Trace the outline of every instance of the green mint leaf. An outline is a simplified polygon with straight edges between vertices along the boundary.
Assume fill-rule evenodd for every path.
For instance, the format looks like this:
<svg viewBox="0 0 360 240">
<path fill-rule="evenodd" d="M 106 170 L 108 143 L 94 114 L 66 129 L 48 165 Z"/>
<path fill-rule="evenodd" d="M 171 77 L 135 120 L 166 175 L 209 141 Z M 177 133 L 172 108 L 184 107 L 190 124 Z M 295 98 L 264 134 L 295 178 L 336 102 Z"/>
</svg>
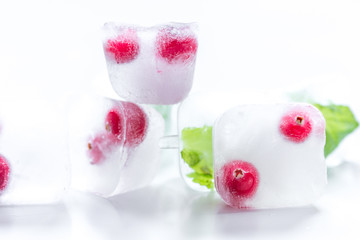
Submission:
<svg viewBox="0 0 360 240">
<path fill-rule="evenodd" d="M 188 174 L 188 177 L 192 178 L 192 181 L 206 187 L 210 189 L 213 188 L 213 165 L 212 142 L 212 126 L 205 126 L 201 128 L 184 128 L 182 131 L 182 135 L 181 137 L 183 145 L 183 148 L 181 152 L 182 159 L 195 171 L 192 173 Z"/>
<path fill-rule="evenodd" d="M 202 174 L 195 172 L 188 174 L 187 176 L 191 178 L 194 183 L 197 183 L 203 186 L 205 186 L 209 189 L 213 189 L 214 188 L 213 177 L 211 174 Z"/>
<path fill-rule="evenodd" d="M 318 104 L 312 104 L 316 107 L 321 111 L 325 119 L 326 123 L 326 142 L 324 150 L 324 155 L 326 157 L 335 150 L 340 143 L 346 136 L 352 132 L 358 127 L 359 123 L 358 123 L 349 107 L 341 105 L 336 105 L 332 104 L 327 106 Z"/>
<path fill-rule="evenodd" d="M 200 162 L 200 158 L 199 153 L 192 151 L 186 150 L 181 151 L 181 155 L 184 160 L 190 167 L 194 167 L 196 165 Z"/>
</svg>

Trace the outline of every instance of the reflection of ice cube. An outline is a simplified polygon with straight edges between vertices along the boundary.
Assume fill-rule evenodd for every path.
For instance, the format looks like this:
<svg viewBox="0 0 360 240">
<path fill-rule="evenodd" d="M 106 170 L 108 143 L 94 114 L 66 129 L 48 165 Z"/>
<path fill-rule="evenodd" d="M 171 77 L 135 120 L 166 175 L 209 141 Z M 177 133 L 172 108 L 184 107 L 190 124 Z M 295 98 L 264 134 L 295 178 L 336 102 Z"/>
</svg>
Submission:
<svg viewBox="0 0 360 240">
<path fill-rule="evenodd" d="M 32 98 L 21 99 L 9 97 L 1 97 L 0 102 L 1 119 L 0 150 L 0 154 L 6 158 L 10 166 L 9 182 L 6 188 L 0 195 L 0 204 L 12 205 L 19 204 L 41 204 L 54 202 L 59 200 L 69 183 L 69 177 L 65 129 L 64 120 L 60 110 L 54 105 L 49 104 L 47 100 Z"/>
<path fill-rule="evenodd" d="M 138 103 L 157 104 L 172 104 L 177 103 L 184 99 L 188 94 L 192 86 L 196 55 L 197 45 L 196 28 L 196 24 L 188 24 L 172 23 L 165 25 L 149 27 L 144 27 L 129 25 L 124 25 L 113 23 L 106 23 L 103 28 L 104 37 L 103 39 L 104 51 L 110 80 L 113 87 L 119 96 L 127 100 Z"/>
<path fill-rule="evenodd" d="M 118 193 L 135 189 L 145 185 L 151 180 L 154 175 L 159 157 L 158 141 L 163 134 L 163 121 L 160 115 L 156 111 L 149 107 L 141 107 L 132 103 L 117 101 L 105 98 L 89 96 L 78 96 L 71 99 L 71 106 L 69 112 L 69 145 L 72 168 L 72 185 L 74 188 L 95 193 L 104 196 L 110 196 Z M 119 118 L 115 126 L 109 126 L 115 122 L 109 123 L 109 115 L 115 108 Z M 115 135 L 114 128 L 119 125 L 119 130 Z M 98 141 L 93 140 L 101 138 Z"/>
<path fill-rule="evenodd" d="M 310 204 L 319 196 L 327 182 L 326 171 L 326 166 L 324 158 L 325 131 L 325 121 L 322 115 L 316 108 L 306 104 L 282 104 L 270 105 L 244 105 L 233 108 L 225 113 L 216 121 L 213 131 L 214 177 L 216 189 L 227 204 L 240 208 L 244 207 L 259 208 L 286 207 Z M 289 121 L 294 121 L 294 128 L 290 127 L 285 134 L 280 126 L 286 123 L 284 116 L 293 112 L 299 113 L 299 119 L 290 117 Z M 249 168 L 256 169 L 247 182 L 238 184 L 247 171 L 251 173 L 252 170 L 241 169 L 241 163 L 233 161 L 240 161 L 251 164 Z M 297 126 L 297 121 L 304 125 L 308 119 L 309 125 L 299 130 Z M 299 137 L 295 131 L 308 132 L 308 135 L 303 135 Z M 235 166 L 237 163 L 240 167 Z"/>
</svg>

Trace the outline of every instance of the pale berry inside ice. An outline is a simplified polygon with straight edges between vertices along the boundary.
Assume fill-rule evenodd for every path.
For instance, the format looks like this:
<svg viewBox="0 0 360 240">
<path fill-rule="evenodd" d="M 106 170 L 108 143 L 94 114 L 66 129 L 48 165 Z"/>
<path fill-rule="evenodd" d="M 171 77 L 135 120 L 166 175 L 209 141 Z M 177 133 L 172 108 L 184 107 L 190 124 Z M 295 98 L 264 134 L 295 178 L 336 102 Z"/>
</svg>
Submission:
<svg viewBox="0 0 360 240">
<path fill-rule="evenodd" d="M 88 151 L 88 155 L 90 159 L 90 163 L 93 164 L 98 164 L 104 161 L 119 144 L 119 140 L 112 133 L 104 132 L 101 132 L 94 137 L 89 140 L 87 144 Z"/>
<path fill-rule="evenodd" d="M 129 102 L 124 102 L 123 104 L 124 108 L 124 111 L 126 119 L 126 135 L 125 144 L 130 146 L 134 146 L 139 144 L 144 140 L 146 133 L 148 123 L 146 114 L 144 112 L 139 106 L 133 103 Z"/>
</svg>

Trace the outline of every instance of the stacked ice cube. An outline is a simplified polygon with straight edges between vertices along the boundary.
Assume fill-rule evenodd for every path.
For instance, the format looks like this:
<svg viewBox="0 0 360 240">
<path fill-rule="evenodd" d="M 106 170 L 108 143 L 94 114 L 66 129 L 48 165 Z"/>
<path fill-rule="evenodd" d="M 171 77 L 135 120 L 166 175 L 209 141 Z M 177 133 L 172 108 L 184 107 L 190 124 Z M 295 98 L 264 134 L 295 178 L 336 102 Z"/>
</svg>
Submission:
<svg viewBox="0 0 360 240">
<path fill-rule="evenodd" d="M 172 23 L 150 27 L 144 27 L 111 23 L 106 23 L 103 28 L 103 46 L 110 80 L 114 90 L 122 98 L 136 103 L 159 104 L 174 104 L 179 102 L 187 96 L 192 86 L 193 77 L 197 50 L 198 46 L 195 24 L 190 24 Z"/>
<path fill-rule="evenodd" d="M 260 104 L 256 105 L 241 105 L 226 112 L 216 121 L 213 130 L 214 175 L 215 187 L 222 198 L 228 205 L 238 208 L 271 208 L 296 206 L 310 204 L 320 195 L 327 182 L 326 167 L 324 156 L 325 132 L 325 121 L 321 113 L 313 106 L 306 104 Z"/>
<path fill-rule="evenodd" d="M 95 193 L 104 196 L 111 196 L 123 192 L 136 189 L 145 185 L 154 177 L 158 164 L 160 150 L 158 146 L 159 139 L 163 134 L 164 124 L 160 114 L 150 107 L 137 105 L 133 103 L 120 101 L 105 98 L 83 95 L 85 96 L 74 96 L 71 100 L 71 105 L 68 116 L 70 156 L 72 165 L 72 185 L 74 188 Z"/>
<path fill-rule="evenodd" d="M 186 97 L 191 88 L 198 44 L 195 24 L 185 24 L 173 23 L 151 27 L 142 27 L 131 25 L 124 25 L 113 23 L 106 23 L 103 28 L 103 45 L 109 76 L 114 90 L 121 98 L 132 102 L 117 101 L 100 97 L 82 96 L 75 97 L 71 102 L 71 109 L 69 115 L 69 137 L 70 153 L 72 164 L 72 184 L 75 188 L 96 193 L 103 196 L 110 196 L 135 189 L 148 184 L 155 174 L 159 157 L 159 150 L 158 142 L 164 131 L 163 119 L 155 110 L 149 107 L 136 105 L 140 103 L 165 105 L 178 103 Z"/>
</svg>

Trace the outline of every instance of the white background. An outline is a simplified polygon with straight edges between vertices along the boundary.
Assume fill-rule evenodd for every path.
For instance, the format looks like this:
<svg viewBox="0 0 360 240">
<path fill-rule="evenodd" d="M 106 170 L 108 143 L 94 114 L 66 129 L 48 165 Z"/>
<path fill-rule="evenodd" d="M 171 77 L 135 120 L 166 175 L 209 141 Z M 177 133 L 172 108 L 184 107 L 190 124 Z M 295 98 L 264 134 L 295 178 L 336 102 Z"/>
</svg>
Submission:
<svg viewBox="0 0 360 240">
<path fill-rule="evenodd" d="M 347 0 L 259 1 L 197 1 L 193 0 L 173 1 L 137 1 L 54 1 L 23 1 L 1 1 L 0 9 L 0 95 L 21 98 L 28 102 L 35 96 L 51 104 L 62 100 L 65 94 L 71 92 L 90 92 L 114 97 L 107 75 L 101 43 L 100 28 L 104 22 L 115 21 L 148 25 L 173 21 L 199 23 L 199 49 L 192 93 L 206 89 L 232 89 L 255 88 L 280 90 L 319 82 L 325 96 L 328 83 L 333 85 L 332 91 L 358 102 L 358 83 L 360 75 L 360 2 Z M 166 151 L 157 179 L 149 187 L 133 192 L 107 199 L 72 191 L 66 194 L 63 201 L 56 205 L 0 207 L 0 239 L 180 239 L 184 238 L 217 239 L 359 239 L 360 235 L 358 224 L 360 220 L 360 168 L 359 154 L 354 142 L 348 140 L 338 156 L 343 162 L 338 167 L 329 169 L 329 184 L 324 196 L 312 206 L 291 209 L 248 211 L 241 211 L 228 208 L 213 194 L 199 194 L 187 188 L 180 179 L 177 168 L 177 151 Z M 347 149 L 353 153 L 347 159 Z"/>
</svg>

